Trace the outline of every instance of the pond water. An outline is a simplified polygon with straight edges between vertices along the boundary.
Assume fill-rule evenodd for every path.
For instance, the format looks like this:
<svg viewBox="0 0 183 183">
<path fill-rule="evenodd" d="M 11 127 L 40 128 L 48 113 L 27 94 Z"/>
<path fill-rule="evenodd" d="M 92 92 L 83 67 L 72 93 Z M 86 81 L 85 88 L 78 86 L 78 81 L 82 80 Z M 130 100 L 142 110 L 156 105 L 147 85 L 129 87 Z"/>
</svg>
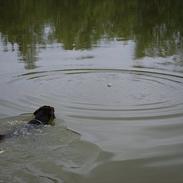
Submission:
<svg viewBox="0 0 183 183">
<path fill-rule="evenodd" d="M 149 1 L 141 0 L 103 0 L 99 1 L 89 0 L 37 0 L 22 1 L 12 0 L 0 1 L 0 135 L 24 124 L 32 118 L 32 114 L 39 106 L 48 105 L 54 106 L 56 115 L 55 126 L 40 128 L 6 140 L 0 143 L 0 182 L 31 182 L 96 183 L 155 183 L 182 183 L 183 179 L 183 74 L 183 1 L 173 0 L 162 1 L 158 0 Z"/>
</svg>

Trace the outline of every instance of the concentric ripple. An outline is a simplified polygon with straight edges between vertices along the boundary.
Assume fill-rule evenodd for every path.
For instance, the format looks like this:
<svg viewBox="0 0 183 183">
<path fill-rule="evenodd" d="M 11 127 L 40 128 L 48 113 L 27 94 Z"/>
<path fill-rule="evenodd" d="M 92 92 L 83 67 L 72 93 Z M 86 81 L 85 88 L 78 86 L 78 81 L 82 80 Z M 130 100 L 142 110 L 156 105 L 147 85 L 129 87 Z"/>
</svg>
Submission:
<svg viewBox="0 0 183 183">
<path fill-rule="evenodd" d="M 47 71 L 27 73 L 19 76 L 19 80 L 25 79 L 30 82 L 34 83 L 34 87 L 44 90 L 44 94 L 42 95 L 42 99 L 48 98 L 58 104 L 63 106 L 69 117 L 78 118 L 84 118 L 104 120 L 135 120 L 178 117 L 183 115 L 183 76 L 166 73 L 160 73 L 147 70 L 124 70 L 102 69 L 77 69 L 73 70 L 61 70 Z"/>
</svg>

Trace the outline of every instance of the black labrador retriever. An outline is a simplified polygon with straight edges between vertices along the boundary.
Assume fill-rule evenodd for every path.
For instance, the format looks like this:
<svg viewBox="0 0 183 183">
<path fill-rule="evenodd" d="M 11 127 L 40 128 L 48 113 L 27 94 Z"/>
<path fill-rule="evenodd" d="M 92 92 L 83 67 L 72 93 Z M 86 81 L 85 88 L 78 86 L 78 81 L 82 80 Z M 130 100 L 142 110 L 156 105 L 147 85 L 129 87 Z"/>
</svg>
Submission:
<svg viewBox="0 0 183 183">
<path fill-rule="evenodd" d="M 28 125 L 32 127 L 37 127 L 43 125 L 50 125 L 54 124 L 51 122 L 55 119 L 54 108 L 50 106 L 42 106 L 33 113 L 35 117 L 35 118 L 28 122 Z M 4 140 L 4 139 L 12 136 L 12 133 L 11 132 L 3 135 L 0 135 L 0 141 Z"/>
</svg>

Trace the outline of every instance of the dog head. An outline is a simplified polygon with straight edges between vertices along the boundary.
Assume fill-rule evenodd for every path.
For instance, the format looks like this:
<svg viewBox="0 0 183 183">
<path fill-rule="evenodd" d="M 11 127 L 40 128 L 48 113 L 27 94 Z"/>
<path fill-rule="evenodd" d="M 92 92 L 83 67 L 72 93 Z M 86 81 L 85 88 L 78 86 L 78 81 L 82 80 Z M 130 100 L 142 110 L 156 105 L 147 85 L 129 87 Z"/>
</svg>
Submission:
<svg viewBox="0 0 183 183">
<path fill-rule="evenodd" d="M 54 111 L 55 113 L 54 107 L 48 106 L 43 106 L 41 107 L 34 112 L 34 114 L 35 118 L 40 120 L 40 121 L 44 122 L 45 125 L 51 124 L 49 125 L 54 125 L 54 123 L 52 123 L 55 118 L 55 116 Z"/>
</svg>

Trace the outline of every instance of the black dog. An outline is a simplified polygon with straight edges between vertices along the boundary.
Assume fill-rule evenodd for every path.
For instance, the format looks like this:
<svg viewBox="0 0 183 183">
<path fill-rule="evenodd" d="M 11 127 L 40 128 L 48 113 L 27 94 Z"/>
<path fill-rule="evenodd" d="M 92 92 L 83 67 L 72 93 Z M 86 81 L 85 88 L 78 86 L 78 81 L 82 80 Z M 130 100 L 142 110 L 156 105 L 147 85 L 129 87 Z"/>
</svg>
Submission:
<svg viewBox="0 0 183 183">
<path fill-rule="evenodd" d="M 44 125 L 53 125 L 52 121 L 55 119 L 54 108 L 50 106 L 43 106 L 41 107 L 34 112 L 34 114 L 35 118 L 28 122 L 29 126 L 33 127 L 31 126 L 36 127 L 39 125 L 39 126 Z M 0 141 L 6 138 L 7 137 L 11 137 L 12 135 L 12 133 L 7 133 L 9 134 L 0 135 Z"/>
</svg>

